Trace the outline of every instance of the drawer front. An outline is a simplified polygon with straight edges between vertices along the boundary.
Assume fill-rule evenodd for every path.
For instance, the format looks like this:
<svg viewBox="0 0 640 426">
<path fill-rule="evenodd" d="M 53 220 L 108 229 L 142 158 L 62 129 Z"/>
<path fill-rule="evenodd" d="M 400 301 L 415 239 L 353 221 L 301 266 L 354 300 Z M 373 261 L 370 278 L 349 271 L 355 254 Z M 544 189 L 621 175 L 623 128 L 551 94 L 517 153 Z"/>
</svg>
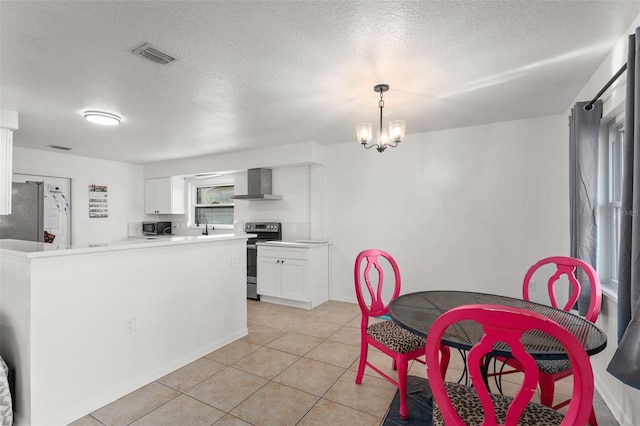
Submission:
<svg viewBox="0 0 640 426">
<path fill-rule="evenodd" d="M 280 248 L 280 257 L 289 259 L 308 260 L 308 250 L 300 248 Z"/>
<path fill-rule="evenodd" d="M 257 256 L 268 257 L 280 257 L 280 252 L 279 254 L 280 249 L 277 247 L 273 247 L 261 246 L 259 245 L 257 249 Z"/>
</svg>

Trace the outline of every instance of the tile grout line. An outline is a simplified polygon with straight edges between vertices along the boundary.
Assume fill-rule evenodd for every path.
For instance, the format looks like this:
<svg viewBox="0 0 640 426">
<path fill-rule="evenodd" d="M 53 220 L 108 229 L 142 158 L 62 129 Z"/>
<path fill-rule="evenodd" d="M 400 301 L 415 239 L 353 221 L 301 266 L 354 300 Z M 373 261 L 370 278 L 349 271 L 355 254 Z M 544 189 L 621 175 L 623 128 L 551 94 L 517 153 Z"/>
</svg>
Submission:
<svg viewBox="0 0 640 426">
<path fill-rule="evenodd" d="M 218 423 L 228 416 L 234 419 L 238 419 L 249 424 L 254 423 L 230 413 L 251 398 L 271 383 L 317 398 L 314 402 L 294 424 L 300 424 L 318 405 L 322 400 L 372 417 L 380 420 L 378 426 L 382 426 L 385 416 L 381 418 L 372 413 L 326 398 L 331 389 L 348 373 L 355 373 L 351 368 L 360 355 L 346 367 L 321 360 L 308 357 L 308 355 L 320 346 L 329 342 L 359 348 L 360 345 L 351 345 L 343 341 L 332 339 L 336 334 L 356 331 L 359 335 L 360 327 L 348 325 L 359 318 L 360 314 L 355 314 L 343 321 L 335 322 L 323 320 L 323 316 L 333 316 L 332 309 L 327 309 L 323 312 L 317 312 L 310 315 L 305 311 L 295 310 L 286 308 L 279 312 L 277 308 L 272 310 L 260 307 L 259 312 L 251 314 L 252 318 L 258 319 L 262 316 L 268 317 L 261 321 L 247 321 L 247 330 L 253 327 L 266 326 L 279 336 L 269 339 L 268 335 L 258 343 L 249 339 L 251 332 L 230 344 L 232 344 L 241 340 L 257 348 L 245 354 L 239 359 L 229 364 L 207 357 L 218 350 L 200 357 L 219 364 L 225 368 L 199 381 L 183 391 L 178 390 L 167 384 L 155 380 L 158 384 L 179 393 L 163 403 L 127 423 L 128 425 L 132 424 L 173 401 L 181 395 L 210 407 L 224 414 L 213 423 Z M 218 408 L 208 403 L 186 393 L 228 368 L 266 380 L 266 382 L 227 411 Z M 275 380 L 277 378 L 303 359 L 309 361 L 320 363 L 340 370 L 338 377 L 331 380 L 320 396 L 298 388 L 293 384 L 280 383 Z M 252 372 L 243 370 L 235 365 L 260 350 L 265 348 L 270 350 L 297 357 L 294 361 L 273 377 L 268 379 Z M 296 334 L 319 340 L 312 347 L 301 355 L 284 349 L 268 346 L 283 337 Z M 307 321 L 324 323 L 339 327 L 324 336 L 309 334 L 308 330 L 314 331 L 313 327 L 308 327 Z M 276 327 L 265 325 L 270 318 L 282 317 L 290 314 L 293 321 L 301 320 L 301 328 L 290 327 L 288 321 Z M 87 415 L 99 425 L 110 426 L 92 415 L 96 412 Z M 376 375 L 364 373 L 370 379 L 383 380 Z M 417 364 L 413 360 L 409 366 L 409 370 Z M 336 309 L 335 314 L 342 315 L 340 310 Z M 257 339 L 260 340 L 259 331 L 253 333 L 258 333 Z M 425 368 L 421 363 L 421 368 Z"/>
<path fill-rule="evenodd" d="M 297 391 L 301 391 L 318 398 L 314 404 L 304 413 L 296 423 L 296 425 L 300 424 L 303 420 L 313 409 L 318 403 L 324 399 L 324 395 L 330 390 L 332 386 L 336 384 L 339 379 L 348 371 L 348 366 L 333 383 L 324 392 L 321 396 L 318 396 L 282 383 L 276 382 L 277 384 L 288 387 Z M 274 379 L 284 372 L 290 368 L 297 362 L 301 359 L 304 358 L 312 361 L 319 362 L 321 361 L 310 359 L 305 357 L 316 348 L 330 339 L 331 336 L 336 333 L 344 327 L 343 324 L 338 330 L 322 340 L 312 348 L 307 351 L 297 360 L 273 378 Z M 298 331 L 297 334 L 308 336 L 307 334 Z M 267 343 L 267 344 L 279 339 L 281 336 Z M 289 334 L 286 331 L 283 336 Z M 316 336 L 310 336 L 310 337 L 319 338 Z M 287 353 L 289 352 L 283 351 L 281 351 Z M 296 353 L 291 355 L 297 355 Z M 332 364 L 324 363 L 330 365 Z M 270 381 L 274 381 L 273 379 Z"/>
<path fill-rule="evenodd" d="M 363 412 L 352 407 L 347 406 L 325 398 L 324 397 L 330 390 L 349 370 L 351 364 L 347 367 L 338 366 L 322 361 L 305 357 L 311 352 L 319 346 L 328 341 L 343 343 L 330 338 L 348 325 L 347 324 L 354 320 L 358 316 L 354 314 L 354 317 L 348 320 L 343 324 L 336 324 L 341 326 L 334 332 L 323 338 L 317 336 L 313 336 L 300 331 L 289 331 L 278 329 L 284 332 L 283 336 L 274 339 L 260 346 L 297 356 L 300 358 L 290 365 L 272 379 L 266 384 L 263 387 L 267 385 L 268 383 L 273 382 L 279 385 L 287 387 L 294 390 L 299 391 L 318 398 L 316 402 L 304 413 L 296 423 L 296 425 L 303 421 L 303 420 L 313 409 L 320 401 L 325 400 L 356 411 Z M 341 368 L 343 371 L 323 393 L 321 396 L 316 395 L 283 383 L 277 382 L 273 380 L 290 368 L 302 358 L 316 362 L 318 362 L 338 368 Z M 285 351 L 267 346 L 269 344 L 290 333 L 294 333 L 316 338 L 321 338 L 322 340 L 302 355 Z M 251 397 L 248 397 L 239 404 Z"/>
<path fill-rule="evenodd" d="M 174 390 L 178 392 L 178 394 L 156 407 L 155 407 L 146 413 L 138 417 L 132 421 L 126 424 L 129 426 L 157 409 L 158 409 L 179 397 L 179 396 L 183 395 L 182 392 L 172 388 L 171 387 L 159 382 L 156 380 L 157 383 L 170 389 Z"/>
<path fill-rule="evenodd" d="M 224 366 L 222 370 L 204 378 L 183 391 L 177 389 L 162 382 L 158 379 L 154 381 L 166 388 L 178 392 L 175 396 L 132 420 L 126 424 L 130 425 L 173 401 L 181 395 L 224 413 L 214 424 L 228 415 L 251 424 L 251 422 L 230 413 L 236 408 L 272 382 L 277 385 L 286 387 L 311 396 L 317 399 L 313 404 L 300 418 L 296 423 L 300 423 L 317 405 L 323 399 L 328 402 L 375 417 L 373 414 L 364 412 L 353 407 L 324 398 L 331 389 L 346 373 L 350 373 L 353 362 L 347 366 L 337 365 L 324 361 L 307 357 L 311 352 L 324 343 L 328 342 L 357 347 L 331 338 L 336 334 L 346 329 L 358 329 L 347 325 L 357 318 L 359 314 L 354 315 L 343 322 L 322 321 L 321 315 L 330 315 L 329 311 L 308 319 L 324 322 L 339 327 L 325 337 L 309 334 L 305 331 L 270 327 L 283 334 L 273 339 L 259 343 L 253 342 L 248 339 L 243 341 L 257 346 L 257 348 L 230 364 L 213 359 L 206 356 L 200 357 Z M 231 368 L 268 381 L 229 410 L 222 410 L 208 403 L 186 393 L 227 368 Z M 275 379 L 290 368 L 301 359 L 321 363 L 341 370 L 340 375 L 323 391 L 322 395 L 316 395 L 287 384 L 275 381 Z M 234 365 L 262 348 L 266 348 L 298 357 L 294 362 L 270 379 L 263 377 L 251 372 L 245 371 Z M 297 334 L 321 340 L 301 355 L 284 350 L 267 346 L 287 334 Z M 89 413 L 90 417 L 101 425 L 109 426 Z M 243 339 L 247 338 L 251 333 L 249 332 Z M 290 311 L 295 314 L 299 311 Z M 256 325 L 263 325 L 261 322 Z"/>
</svg>

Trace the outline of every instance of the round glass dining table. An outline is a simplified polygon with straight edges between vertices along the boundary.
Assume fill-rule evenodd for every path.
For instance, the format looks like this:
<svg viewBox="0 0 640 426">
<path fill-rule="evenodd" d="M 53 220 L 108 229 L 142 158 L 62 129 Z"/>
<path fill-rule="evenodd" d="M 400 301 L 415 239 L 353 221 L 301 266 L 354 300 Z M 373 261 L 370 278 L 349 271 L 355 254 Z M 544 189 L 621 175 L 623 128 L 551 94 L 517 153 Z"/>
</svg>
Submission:
<svg viewBox="0 0 640 426">
<path fill-rule="evenodd" d="M 545 305 L 510 297 L 483 293 L 445 290 L 447 291 L 426 291 L 406 294 L 398 297 L 389 303 L 389 314 L 392 319 L 404 328 L 425 338 L 435 319 L 445 312 L 455 307 L 472 304 L 483 304 L 500 305 L 520 308 L 536 312 L 556 322 L 573 334 L 582 344 L 588 355 L 593 355 L 600 352 L 606 347 L 607 341 L 606 334 L 594 324 L 575 314 Z M 537 360 L 568 359 L 565 350 L 559 342 L 545 333 L 536 330 L 526 331 L 521 340 L 526 350 Z M 485 333 L 479 324 L 469 320 L 454 324 L 448 328 L 442 339 L 443 344 L 466 351 L 472 348 Z M 510 356 L 510 351 L 507 345 L 497 344 L 492 352 L 494 356 Z"/>
</svg>

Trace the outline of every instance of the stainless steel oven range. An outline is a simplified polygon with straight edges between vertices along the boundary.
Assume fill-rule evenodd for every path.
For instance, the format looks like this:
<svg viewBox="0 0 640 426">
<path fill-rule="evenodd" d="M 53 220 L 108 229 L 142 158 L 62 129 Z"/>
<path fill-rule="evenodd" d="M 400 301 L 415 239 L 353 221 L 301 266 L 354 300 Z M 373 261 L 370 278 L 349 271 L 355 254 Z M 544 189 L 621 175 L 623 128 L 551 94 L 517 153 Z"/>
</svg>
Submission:
<svg viewBox="0 0 640 426">
<path fill-rule="evenodd" d="M 280 241 L 282 238 L 282 230 L 281 223 L 273 222 L 249 222 L 245 224 L 245 233 L 256 234 L 256 237 L 249 238 L 247 241 L 247 299 L 261 300 L 257 292 L 257 250 L 256 243 L 264 241 Z"/>
</svg>

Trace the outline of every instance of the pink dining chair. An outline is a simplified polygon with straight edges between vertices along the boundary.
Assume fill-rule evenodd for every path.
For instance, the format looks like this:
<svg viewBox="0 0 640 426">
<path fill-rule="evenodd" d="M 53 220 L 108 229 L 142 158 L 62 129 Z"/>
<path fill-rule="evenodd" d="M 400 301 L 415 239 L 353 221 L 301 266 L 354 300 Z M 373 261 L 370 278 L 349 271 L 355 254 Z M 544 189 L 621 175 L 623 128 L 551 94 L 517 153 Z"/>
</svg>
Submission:
<svg viewBox="0 0 640 426">
<path fill-rule="evenodd" d="M 423 360 L 417 358 L 424 355 L 425 339 L 412 333 L 390 320 L 381 321 L 370 323 L 370 319 L 387 315 L 389 303 L 399 295 L 401 290 L 401 278 L 399 268 L 393 257 L 384 251 L 370 248 L 359 253 L 355 260 L 354 273 L 355 289 L 358 302 L 362 313 L 361 326 L 361 347 L 359 365 L 355 384 L 361 384 L 366 366 L 370 367 L 374 371 L 399 388 L 400 404 L 399 414 L 402 419 L 407 419 L 409 412 L 406 399 L 407 395 L 407 378 L 408 364 L 410 360 L 415 360 L 424 364 Z M 393 379 L 367 360 L 369 344 L 392 358 L 392 368 L 398 372 L 397 380 Z M 384 291 L 384 270 L 380 262 L 383 258 L 390 265 L 393 273 L 392 288 L 392 294 L 385 297 Z M 444 373 L 447 367 L 449 359 L 449 350 L 445 346 L 442 351 Z M 363 293 L 363 284 L 366 289 L 367 299 Z M 372 282 L 372 277 L 377 276 L 377 280 Z M 372 275 L 372 268 L 377 272 Z"/>
<path fill-rule="evenodd" d="M 523 299 L 529 301 L 531 297 L 531 281 L 535 273 L 541 268 L 548 265 L 553 265 L 555 269 L 548 281 L 546 290 L 548 295 L 550 305 L 556 308 L 569 311 L 574 307 L 582 288 L 577 276 L 578 270 L 582 270 L 587 280 L 590 290 L 590 296 L 589 305 L 586 311 L 585 319 L 591 322 L 595 322 L 599 315 L 601 306 L 602 292 L 601 285 L 597 273 L 588 263 L 576 258 L 560 256 L 555 256 L 541 259 L 529 268 L 524 277 L 522 291 Z M 553 405 L 556 382 L 572 375 L 573 371 L 570 364 L 567 360 L 543 360 L 537 362 L 540 372 L 539 383 L 541 395 L 541 403 L 557 410 L 569 404 L 570 398 Z M 570 285 L 568 302 L 562 307 L 558 305 L 558 301 L 556 284 L 562 275 L 566 276 Z M 521 371 L 521 365 L 514 359 L 498 359 L 513 368 L 513 370 L 502 371 L 499 376 Z M 589 422 L 590 426 L 597 426 L 597 420 L 592 406 Z"/>
<path fill-rule="evenodd" d="M 582 345 L 571 333 L 550 319 L 529 310 L 497 305 L 466 305 L 449 310 L 436 319 L 428 334 L 426 342 L 426 353 L 427 375 L 433 395 L 433 425 L 481 425 L 486 426 L 545 425 L 582 426 L 587 424 L 594 393 L 593 374 L 589 358 Z M 536 360 L 527 352 L 520 339 L 527 330 L 545 333 L 556 339 L 565 349 L 574 372 L 572 399 L 565 415 L 547 406 L 530 401 L 536 389 L 540 373 Z M 456 383 L 445 383 L 439 359 L 441 340 L 447 329 L 462 321 L 475 321 L 482 327 L 483 337 L 470 349 L 467 360 L 472 386 Z M 490 393 L 482 371 L 485 360 L 496 344 L 505 345 L 521 366 L 524 374 L 523 383 L 514 397 Z"/>
<path fill-rule="evenodd" d="M 577 301 L 580 294 L 581 285 L 576 276 L 579 269 L 583 271 L 587 278 L 590 289 L 590 302 L 585 317 L 588 321 L 595 323 L 599 315 L 601 307 L 602 293 L 601 285 L 597 273 L 592 266 L 582 260 L 576 258 L 561 256 L 555 256 L 542 259 L 537 262 L 528 269 L 523 280 L 523 285 L 522 292 L 524 300 L 530 300 L 530 294 L 531 280 L 535 272 L 545 265 L 551 264 L 555 266 L 555 271 L 548 281 L 547 286 L 547 291 L 551 306 L 567 311 L 571 310 Z M 569 298 L 564 307 L 559 307 L 555 286 L 558 280 L 563 275 L 565 274 L 571 286 Z"/>
</svg>

